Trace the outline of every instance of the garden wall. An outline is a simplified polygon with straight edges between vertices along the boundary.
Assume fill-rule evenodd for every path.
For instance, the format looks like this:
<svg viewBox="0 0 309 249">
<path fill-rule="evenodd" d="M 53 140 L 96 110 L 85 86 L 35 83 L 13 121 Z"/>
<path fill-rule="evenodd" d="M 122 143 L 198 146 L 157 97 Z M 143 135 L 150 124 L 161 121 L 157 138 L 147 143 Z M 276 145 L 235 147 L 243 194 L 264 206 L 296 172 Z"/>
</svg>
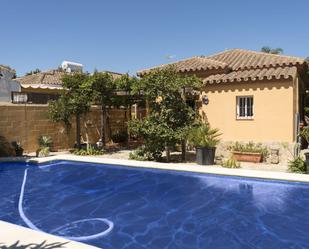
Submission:
<svg viewBox="0 0 309 249">
<path fill-rule="evenodd" d="M 47 135 L 53 137 L 53 150 L 65 150 L 73 147 L 76 140 L 75 135 L 76 130 L 75 125 L 75 120 L 72 120 L 72 126 L 68 131 L 64 125 L 52 122 L 48 117 L 48 105 L 21 105 L 6 103 L 4 104 L 0 104 L 0 136 L 4 136 L 9 142 L 16 141 L 20 142 L 26 152 L 35 152 L 38 148 L 38 137 L 42 135 Z M 92 107 L 90 113 L 83 117 L 81 121 L 82 136 L 82 140 L 92 143 L 96 143 L 100 137 L 101 121 L 101 113 L 99 107 Z M 126 129 L 127 121 L 127 114 L 124 109 L 113 109 L 109 111 L 109 116 L 108 116 L 111 129 L 107 129 L 106 131 L 108 138 L 113 131 L 122 130 Z"/>
</svg>

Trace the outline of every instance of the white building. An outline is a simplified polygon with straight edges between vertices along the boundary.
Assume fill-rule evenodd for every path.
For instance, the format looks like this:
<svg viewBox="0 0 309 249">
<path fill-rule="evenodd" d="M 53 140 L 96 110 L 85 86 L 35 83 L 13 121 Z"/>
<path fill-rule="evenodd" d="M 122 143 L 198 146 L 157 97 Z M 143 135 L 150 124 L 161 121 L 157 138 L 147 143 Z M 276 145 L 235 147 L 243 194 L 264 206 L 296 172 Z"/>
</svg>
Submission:
<svg viewBox="0 0 309 249">
<path fill-rule="evenodd" d="M 1 66 L 0 64 L 0 102 L 11 102 L 11 98 L 12 92 L 19 92 L 21 91 L 21 87 L 19 83 L 13 79 L 15 75 L 15 72 L 9 68 L 4 66 Z"/>
</svg>

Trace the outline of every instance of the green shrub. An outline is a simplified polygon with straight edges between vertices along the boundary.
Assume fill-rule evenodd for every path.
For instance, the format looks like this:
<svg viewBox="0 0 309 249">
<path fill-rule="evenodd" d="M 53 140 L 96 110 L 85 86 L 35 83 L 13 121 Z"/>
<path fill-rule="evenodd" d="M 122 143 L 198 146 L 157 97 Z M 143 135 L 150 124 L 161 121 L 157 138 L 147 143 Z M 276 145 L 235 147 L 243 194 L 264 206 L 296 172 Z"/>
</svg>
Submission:
<svg viewBox="0 0 309 249">
<path fill-rule="evenodd" d="M 115 143 L 123 143 L 127 141 L 128 139 L 128 133 L 125 131 L 117 131 L 111 135 L 111 140 Z"/>
<path fill-rule="evenodd" d="M 37 152 L 37 156 L 40 157 L 45 157 L 49 156 L 50 152 L 50 151 L 49 147 L 40 147 L 38 151 Z"/>
<path fill-rule="evenodd" d="M 92 146 L 90 146 L 88 150 L 84 149 L 77 149 L 72 152 L 73 154 L 83 156 L 89 156 L 87 155 L 91 156 L 102 155 L 106 152 L 105 151 L 101 149 L 97 149 Z"/>
<path fill-rule="evenodd" d="M 221 166 L 227 168 L 240 168 L 240 163 L 233 157 L 231 157 L 227 160 L 222 162 Z"/>
<path fill-rule="evenodd" d="M 129 159 L 133 160 L 144 161 L 150 160 L 154 160 L 152 153 L 149 152 L 145 146 L 142 146 L 138 148 L 132 152 L 130 152 L 129 157 Z"/>
<path fill-rule="evenodd" d="M 268 152 L 267 147 L 264 146 L 260 143 L 252 143 L 254 142 L 245 143 L 241 144 L 243 143 L 236 142 L 235 144 L 230 147 L 230 150 L 240 152 L 257 153 L 261 153 L 264 155 L 266 155 Z"/>
<path fill-rule="evenodd" d="M 50 148 L 52 144 L 52 142 L 53 142 L 51 137 L 49 136 L 48 136 L 43 135 L 39 137 L 38 141 L 39 147 L 46 147 Z"/>
<path fill-rule="evenodd" d="M 290 172 L 297 173 L 304 173 L 306 172 L 306 168 L 305 161 L 299 156 L 295 157 L 292 161 L 291 159 L 288 163 L 288 168 Z"/>
<path fill-rule="evenodd" d="M 188 138 L 187 138 L 190 145 L 192 145 L 196 147 L 205 147 L 209 148 L 216 147 L 220 141 L 219 136 L 221 136 L 221 134 L 218 129 L 212 128 L 211 128 L 209 124 L 201 123 L 199 125 L 194 127 L 189 131 Z"/>
</svg>

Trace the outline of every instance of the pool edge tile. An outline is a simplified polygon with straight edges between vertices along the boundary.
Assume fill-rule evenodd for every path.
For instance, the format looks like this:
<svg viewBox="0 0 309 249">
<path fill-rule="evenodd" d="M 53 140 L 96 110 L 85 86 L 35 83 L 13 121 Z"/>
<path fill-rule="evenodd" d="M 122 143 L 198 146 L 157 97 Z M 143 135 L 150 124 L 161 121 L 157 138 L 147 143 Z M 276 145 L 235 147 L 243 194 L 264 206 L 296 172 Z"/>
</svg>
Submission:
<svg viewBox="0 0 309 249">
<path fill-rule="evenodd" d="M 40 164 L 60 160 L 64 160 L 84 162 L 103 164 L 115 165 L 119 165 L 140 168 L 148 168 L 166 170 L 171 170 L 188 172 L 201 173 L 234 176 L 246 177 L 251 178 L 259 178 L 273 180 L 280 180 L 296 182 L 304 182 L 309 183 L 309 175 L 305 174 L 301 174 L 282 172 L 266 171 L 258 170 L 238 169 L 220 168 L 216 166 L 206 166 L 194 165 L 167 163 L 154 162 L 144 161 L 140 161 L 120 159 L 116 159 L 97 157 L 86 156 L 64 155 L 58 155 L 42 158 L 35 158 L 24 160 L 30 163 Z"/>
<path fill-rule="evenodd" d="M 41 243 L 45 241 L 49 244 L 58 242 L 61 243 L 67 243 L 64 248 L 71 249 L 95 249 L 99 248 L 90 245 L 78 242 L 69 240 L 53 235 L 46 233 L 40 232 L 24 227 L 10 223 L 0 220 L 0 231 L 1 229 L 0 241 L 1 245 L 10 246 L 19 241 L 19 245 L 37 243 Z"/>
</svg>

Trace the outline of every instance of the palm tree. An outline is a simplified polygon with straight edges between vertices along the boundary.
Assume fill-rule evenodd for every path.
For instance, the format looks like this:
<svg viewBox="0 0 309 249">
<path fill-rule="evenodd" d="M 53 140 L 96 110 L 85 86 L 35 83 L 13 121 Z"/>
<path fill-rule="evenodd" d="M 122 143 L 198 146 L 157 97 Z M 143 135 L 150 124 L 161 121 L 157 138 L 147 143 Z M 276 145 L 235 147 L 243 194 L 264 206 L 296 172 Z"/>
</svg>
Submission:
<svg viewBox="0 0 309 249">
<path fill-rule="evenodd" d="M 261 48 L 261 52 L 272 54 L 281 54 L 283 53 L 283 49 L 281 48 L 274 48 L 274 49 L 268 46 L 265 46 Z"/>
</svg>

